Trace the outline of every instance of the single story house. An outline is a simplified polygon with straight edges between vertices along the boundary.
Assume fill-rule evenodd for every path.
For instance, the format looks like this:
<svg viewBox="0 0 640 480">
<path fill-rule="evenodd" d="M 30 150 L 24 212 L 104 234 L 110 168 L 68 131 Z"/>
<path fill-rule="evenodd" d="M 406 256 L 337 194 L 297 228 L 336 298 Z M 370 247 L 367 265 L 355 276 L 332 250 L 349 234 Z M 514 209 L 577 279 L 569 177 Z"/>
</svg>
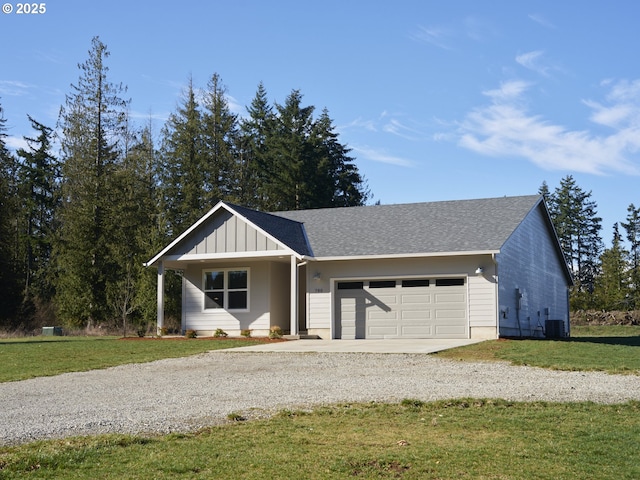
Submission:
<svg viewBox="0 0 640 480">
<path fill-rule="evenodd" d="M 319 209 L 266 213 L 221 201 L 147 263 L 158 270 L 158 329 L 164 325 L 164 273 L 170 269 L 182 272 L 182 330 L 193 329 L 200 335 L 212 335 L 218 328 L 234 336 L 248 328 L 254 336 L 267 335 L 273 325 L 292 335 L 308 334 L 328 339 L 439 338 L 475 338 L 565 336 L 569 334 L 569 310 L 568 291 L 573 282 L 542 195 L 482 199 Z"/>
</svg>

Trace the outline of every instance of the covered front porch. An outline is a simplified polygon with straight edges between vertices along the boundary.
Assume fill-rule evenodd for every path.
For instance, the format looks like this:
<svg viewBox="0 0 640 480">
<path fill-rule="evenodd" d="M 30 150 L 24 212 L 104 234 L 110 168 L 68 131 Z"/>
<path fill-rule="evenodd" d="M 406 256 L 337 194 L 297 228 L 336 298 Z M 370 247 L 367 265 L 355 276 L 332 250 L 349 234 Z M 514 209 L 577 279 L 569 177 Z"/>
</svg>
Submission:
<svg viewBox="0 0 640 480">
<path fill-rule="evenodd" d="M 182 294 L 181 327 L 182 333 L 192 329 L 200 336 L 213 336 L 219 329 L 231 336 L 238 336 L 244 331 L 251 331 L 252 336 L 267 336 L 272 327 L 280 327 L 285 334 L 296 335 L 306 329 L 305 310 L 306 263 L 295 254 L 285 255 L 281 251 L 268 254 L 239 256 L 204 255 L 194 259 L 192 255 L 168 256 L 157 260 L 157 330 L 159 334 L 165 323 L 165 280 L 167 272 L 171 270 L 180 272 L 182 279 Z"/>
</svg>

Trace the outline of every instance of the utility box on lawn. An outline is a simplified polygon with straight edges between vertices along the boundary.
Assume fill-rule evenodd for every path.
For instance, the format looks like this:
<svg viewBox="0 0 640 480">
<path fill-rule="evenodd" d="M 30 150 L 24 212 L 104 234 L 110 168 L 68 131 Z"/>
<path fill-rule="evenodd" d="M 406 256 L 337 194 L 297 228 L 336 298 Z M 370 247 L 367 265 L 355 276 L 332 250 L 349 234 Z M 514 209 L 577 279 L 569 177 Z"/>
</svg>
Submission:
<svg viewBox="0 0 640 480">
<path fill-rule="evenodd" d="M 62 327 L 43 327 L 42 330 L 42 335 L 45 336 L 62 336 L 63 334 Z"/>
</svg>

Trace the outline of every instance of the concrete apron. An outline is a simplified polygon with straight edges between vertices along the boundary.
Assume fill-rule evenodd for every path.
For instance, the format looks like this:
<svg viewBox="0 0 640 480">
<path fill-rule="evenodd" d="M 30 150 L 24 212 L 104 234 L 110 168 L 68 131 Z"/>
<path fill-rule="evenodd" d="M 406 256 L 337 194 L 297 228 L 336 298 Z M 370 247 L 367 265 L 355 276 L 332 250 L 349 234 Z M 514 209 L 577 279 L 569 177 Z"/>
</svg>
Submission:
<svg viewBox="0 0 640 480">
<path fill-rule="evenodd" d="M 471 339 L 395 339 L 373 340 L 312 340 L 304 339 L 302 340 L 294 340 L 221 350 L 218 352 L 330 352 L 353 353 L 431 353 L 481 342 L 485 340 Z"/>
</svg>

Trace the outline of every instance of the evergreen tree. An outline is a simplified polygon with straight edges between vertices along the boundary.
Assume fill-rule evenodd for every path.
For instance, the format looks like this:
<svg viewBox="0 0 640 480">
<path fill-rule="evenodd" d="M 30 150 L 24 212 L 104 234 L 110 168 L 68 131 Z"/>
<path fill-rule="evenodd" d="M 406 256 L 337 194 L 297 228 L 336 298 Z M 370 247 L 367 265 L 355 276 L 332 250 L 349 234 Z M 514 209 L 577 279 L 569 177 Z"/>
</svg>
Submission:
<svg viewBox="0 0 640 480">
<path fill-rule="evenodd" d="M 226 97 L 227 90 L 218 74 L 213 74 L 208 83 L 208 88 L 204 95 L 203 132 L 205 171 L 206 176 L 204 185 L 203 204 L 212 206 L 220 200 L 227 200 L 238 201 L 235 197 L 238 190 L 239 165 L 237 163 L 237 153 L 239 145 L 239 129 L 237 116 L 231 112 Z"/>
<path fill-rule="evenodd" d="M 269 152 L 267 143 L 272 136 L 275 125 L 275 116 L 272 108 L 268 103 L 266 90 L 261 82 L 255 96 L 247 110 L 249 117 L 241 121 L 241 149 L 238 161 L 238 187 L 237 196 L 240 203 L 249 207 L 265 211 L 272 210 L 269 197 L 271 180 L 267 172 L 270 170 Z"/>
<path fill-rule="evenodd" d="M 584 192 L 570 175 L 561 180 L 560 185 L 549 199 L 550 213 L 568 266 L 573 273 L 575 284 L 572 290 L 571 299 L 573 308 L 589 308 L 593 306 L 593 299 L 591 295 L 594 291 L 595 281 L 600 269 L 599 259 L 604 246 L 600 236 L 601 224 L 601 218 L 597 216 L 597 207 L 595 201 L 591 201 L 591 192 Z"/>
<path fill-rule="evenodd" d="M 365 183 L 358 170 L 353 158 L 348 155 L 350 150 L 338 141 L 338 137 L 326 107 L 313 127 L 316 137 L 319 142 L 316 148 L 315 161 L 315 178 L 310 186 L 313 191 L 313 207 L 336 207 L 364 205 L 369 196 Z"/>
<path fill-rule="evenodd" d="M 615 223 L 613 229 L 613 237 L 611 247 L 605 250 L 601 257 L 601 274 L 596 281 L 596 295 L 598 308 L 606 310 L 618 310 L 628 308 L 629 279 L 628 252 L 624 249 L 621 236 L 619 232 L 618 224 Z"/>
<path fill-rule="evenodd" d="M 162 202 L 161 206 L 166 218 L 169 237 L 175 237 L 199 218 L 208 205 L 205 201 L 204 188 L 207 182 L 205 143 L 203 137 L 203 124 L 202 115 L 198 103 L 191 78 L 183 99 L 176 112 L 171 114 L 162 131 L 160 180 L 162 189 L 161 196 Z"/>
<path fill-rule="evenodd" d="M 0 293 L 0 324 L 9 327 L 15 326 L 20 299 L 20 286 L 18 282 L 18 275 L 16 251 L 16 220 L 18 212 L 16 185 L 16 158 L 11 154 L 6 146 L 6 120 L 3 114 L 3 110 L 0 105 Z"/>
<path fill-rule="evenodd" d="M 622 225 L 626 233 L 626 238 L 629 243 L 630 269 L 630 307 L 636 309 L 640 304 L 640 208 L 636 208 L 632 202 L 627 209 L 626 223 L 623 222 Z"/>
<path fill-rule="evenodd" d="M 544 180 L 538 191 L 538 194 L 543 196 L 546 202 L 549 202 L 549 199 L 551 194 L 548 185 Z"/>
<path fill-rule="evenodd" d="M 265 186 L 269 200 L 268 206 L 269 210 L 296 210 L 314 207 L 309 181 L 309 175 L 313 173 L 313 145 L 310 139 L 313 128 L 313 106 L 301 106 L 302 94 L 297 90 L 293 90 L 286 99 L 284 105 L 276 104 L 277 116 L 272 134 L 267 139 L 267 147 L 268 151 L 267 160 L 262 166 L 269 181 Z"/>
<path fill-rule="evenodd" d="M 80 326 L 91 326 L 93 322 L 102 321 L 109 316 L 106 294 L 108 286 L 117 273 L 117 262 L 110 254 L 109 244 L 118 228 L 111 213 L 115 196 L 114 179 L 121 161 L 127 133 L 127 109 L 129 102 L 121 97 L 127 90 L 120 84 L 113 84 L 107 79 L 108 68 L 105 63 L 109 55 L 107 48 L 98 38 L 94 36 L 87 61 L 79 65 L 80 75 L 77 85 L 72 85 L 72 93 L 68 95 L 60 114 L 60 122 L 63 172 L 60 236 L 54 253 L 59 273 L 57 287 L 56 299 L 61 319 L 68 324 Z"/>
<path fill-rule="evenodd" d="M 52 129 L 40 123 L 28 116 L 33 129 L 39 134 L 34 138 L 24 137 L 30 149 L 18 149 L 17 154 L 20 159 L 17 172 L 19 181 L 18 196 L 20 200 L 19 245 L 22 261 L 21 271 L 23 287 L 23 305 L 30 310 L 51 300 L 54 292 L 52 278 L 54 273 L 50 263 L 55 227 L 55 217 L 60 198 L 59 191 L 59 166 L 56 158 L 51 154 Z M 24 308 L 22 315 L 28 315 Z"/>
<path fill-rule="evenodd" d="M 155 178 L 156 158 L 150 126 L 141 131 L 139 139 L 135 138 L 114 178 L 113 187 L 119 198 L 113 200 L 113 207 L 110 213 L 111 221 L 118 224 L 118 229 L 114 231 L 114 236 L 109 243 L 109 253 L 116 263 L 116 273 L 113 281 L 108 285 L 107 297 L 110 308 L 121 324 L 124 334 L 127 335 L 127 326 L 136 323 L 146 325 L 149 296 L 149 283 L 147 278 L 151 272 L 146 272 L 142 264 L 162 246 L 163 236 L 157 235 L 156 220 L 158 216 Z M 153 294 L 155 301 L 155 288 Z"/>
</svg>

